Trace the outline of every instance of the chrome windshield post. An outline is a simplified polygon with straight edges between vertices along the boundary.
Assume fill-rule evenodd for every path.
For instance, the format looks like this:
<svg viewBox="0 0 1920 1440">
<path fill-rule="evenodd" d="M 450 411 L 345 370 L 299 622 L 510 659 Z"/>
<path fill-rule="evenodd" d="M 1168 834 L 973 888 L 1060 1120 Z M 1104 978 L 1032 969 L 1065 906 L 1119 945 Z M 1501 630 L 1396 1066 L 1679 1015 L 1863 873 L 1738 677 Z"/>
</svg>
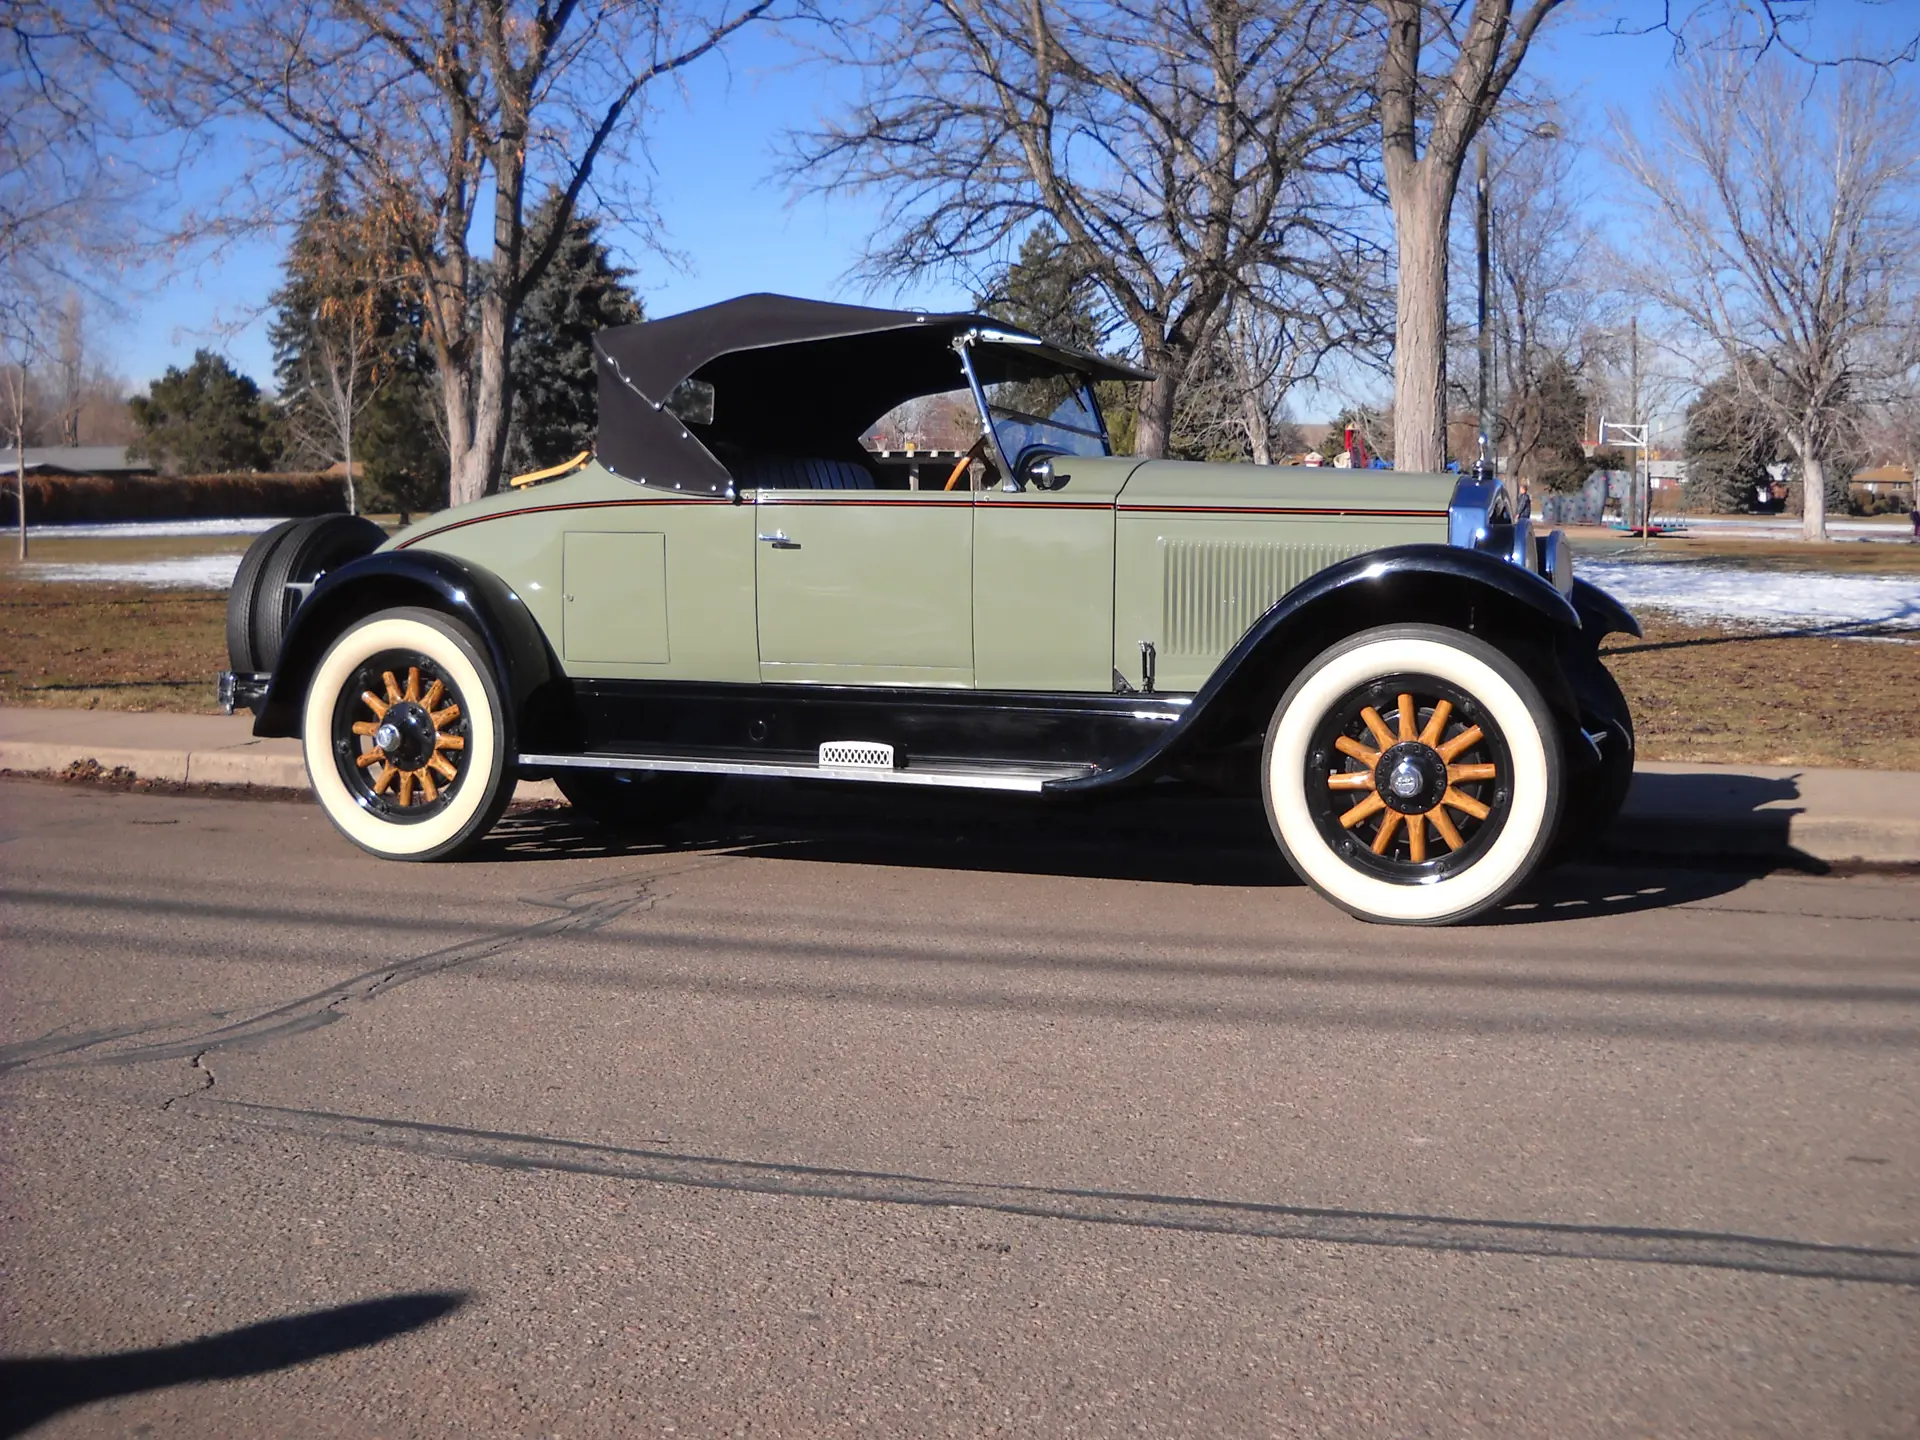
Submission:
<svg viewBox="0 0 1920 1440">
<path fill-rule="evenodd" d="M 1003 451 L 988 402 L 971 360 L 970 346 L 980 338 L 978 330 L 970 330 L 954 338 L 953 345 L 979 412 L 986 438 L 995 457 L 1003 480 L 1015 479 L 1011 462 Z"/>
</svg>

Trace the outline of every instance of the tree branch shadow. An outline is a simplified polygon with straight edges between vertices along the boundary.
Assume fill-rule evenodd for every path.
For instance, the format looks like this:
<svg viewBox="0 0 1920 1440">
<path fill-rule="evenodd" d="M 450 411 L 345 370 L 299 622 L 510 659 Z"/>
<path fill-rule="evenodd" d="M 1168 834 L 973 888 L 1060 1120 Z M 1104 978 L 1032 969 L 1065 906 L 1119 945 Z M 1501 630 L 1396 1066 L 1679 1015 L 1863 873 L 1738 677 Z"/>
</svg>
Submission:
<svg viewBox="0 0 1920 1440">
<path fill-rule="evenodd" d="M 461 1307 L 469 1297 L 463 1292 L 420 1292 L 358 1302 L 275 1319 L 178 1344 L 83 1357 L 0 1358 L 0 1438 L 18 1435 L 55 1415 L 102 1400 L 194 1383 L 264 1374 L 380 1343 L 435 1322 Z"/>
</svg>

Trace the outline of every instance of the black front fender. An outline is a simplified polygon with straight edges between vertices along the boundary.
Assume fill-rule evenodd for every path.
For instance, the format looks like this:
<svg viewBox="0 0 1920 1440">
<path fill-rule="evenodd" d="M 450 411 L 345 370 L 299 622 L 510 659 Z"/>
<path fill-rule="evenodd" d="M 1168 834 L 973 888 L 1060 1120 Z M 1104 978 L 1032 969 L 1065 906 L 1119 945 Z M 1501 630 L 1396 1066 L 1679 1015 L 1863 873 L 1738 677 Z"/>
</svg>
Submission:
<svg viewBox="0 0 1920 1440">
<path fill-rule="evenodd" d="M 1499 557 L 1453 545 L 1415 544 L 1374 551 L 1320 571 L 1290 591 L 1256 622 L 1219 664 L 1178 721 L 1159 737 L 1158 743 L 1120 767 L 1079 780 L 1058 782 L 1049 790 L 1071 791 L 1148 778 L 1170 760 L 1232 744 L 1262 732 L 1283 690 L 1308 662 L 1346 635 L 1393 622 L 1438 624 L 1480 634 L 1497 644 L 1543 658 L 1555 673 L 1539 677 L 1550 701 L 1571 710 L 1570 691 L 1553 658 L 1566 639 L 1581 637 L 1583 618 L 1572 601 L 1543 578 Z"/>
<path fill-rule="evenodd" d="M 1638 620 L 1613 596 L 1584 580 L 1575 578 L 1570 599 L 1579 616 L 1582 633 L 1595 648 L 1607 634 L 1626 633 L 1638 639 L 1644 636 Z"/>
<path fill-rule="evenodd" d="M 422 550 L 381 550 L 326 573 L 294 615 L 253 732 L 260 736 L 299 736 L 307 684 L 327 649 L 349 625 L 373 613 L 400 606 L 423 606 L 459 620 L 478 635 L 485 646 L 520 743 L 564 743 L 566 688 L 561 669 L 534 617 L 510 586 L 487 570 L 442 553 Z"/>
</svg>

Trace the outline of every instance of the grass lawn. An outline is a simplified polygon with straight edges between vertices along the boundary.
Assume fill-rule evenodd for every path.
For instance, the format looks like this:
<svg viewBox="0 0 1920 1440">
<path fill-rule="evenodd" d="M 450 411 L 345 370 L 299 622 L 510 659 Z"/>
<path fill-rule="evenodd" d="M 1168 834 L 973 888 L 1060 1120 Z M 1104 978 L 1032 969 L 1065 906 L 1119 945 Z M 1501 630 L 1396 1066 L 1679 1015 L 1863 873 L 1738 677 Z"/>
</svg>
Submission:
<svg viewBox="0 0 1920 1440">
<path fill-rule="evenodd" d="M 216 713 L 214 675 L 226 666 L 224 627 L 226 593 L 117 586 L 23 582 L 0 570 L 0 704 Z"/>
<path fill-rule="evenodd" d="M 1642 759 L 1920 770 L 1920 732 L 1911 721 L 1920 708 L 1920 643 L 1771 633 L 1684 622 L 1646 611 L 1644 641 L 1618 635 L 1608 642 L 1607 659 L 1632 705 Z M 225 666 L 224 593 L 22 581 L 0 567 L 0 704 L 207 713 L 215 710 L 213 675 Z"/>
<path fill-rule="evenodd" d="M 1640 615 L 1646 638 L 1611 636 L 1602 653 L 1633 708 L 1640 758 L 1647 760 L 1920 770 L 1920 732 L 1911 719 L 1920 706 L 1920 636 L 1882 640 L 1762 632 L 1678 621 L 1653 610 Z"/>
<path fill-rule="evenodd" d="M 1660 538 L 1644 542 L 1591 528 L 1569 530 L 1576 554 L 1597 559 L 1629 559 L 1644 555 L 1666 561 L 1684 558 L 1765 570 L 1910 576 L 1920 573 L 1920 544 L 1839 540 L 1823 545 L 1792 541 L 1752 540 L 1706 536 Z"/>
</svg>

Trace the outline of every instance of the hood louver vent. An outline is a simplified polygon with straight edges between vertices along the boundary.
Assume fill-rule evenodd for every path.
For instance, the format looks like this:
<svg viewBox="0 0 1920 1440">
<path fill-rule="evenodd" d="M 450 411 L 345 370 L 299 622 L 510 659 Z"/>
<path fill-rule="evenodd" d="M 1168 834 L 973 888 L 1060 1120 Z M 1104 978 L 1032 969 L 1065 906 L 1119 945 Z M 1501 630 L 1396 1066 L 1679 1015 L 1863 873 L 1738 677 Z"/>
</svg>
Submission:
<svg viewBox="0 0 1920 1440">
<path fill-rule="evenodd" d="M 1363 547 L 1339 545 L 1291 545 L 1254 542 L 1162 539 L 1163 581 L 1162 650 L 1171 656 L 1221 657 L 1288 591 L 1313 574 L 1361 552 Z"/>
</svg>

